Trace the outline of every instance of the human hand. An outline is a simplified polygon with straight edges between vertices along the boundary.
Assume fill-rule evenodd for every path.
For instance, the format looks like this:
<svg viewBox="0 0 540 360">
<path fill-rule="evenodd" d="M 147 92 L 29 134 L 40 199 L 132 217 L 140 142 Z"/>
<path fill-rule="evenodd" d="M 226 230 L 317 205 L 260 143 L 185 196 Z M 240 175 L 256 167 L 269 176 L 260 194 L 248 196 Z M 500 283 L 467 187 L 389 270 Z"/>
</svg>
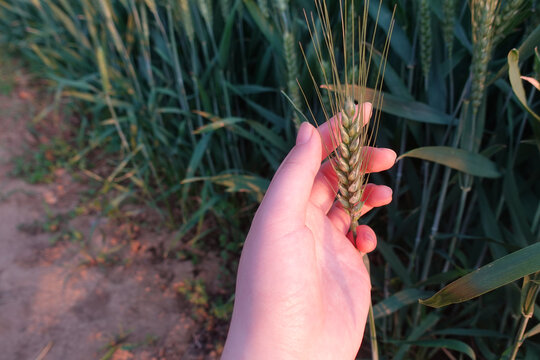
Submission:
<svg viewBox="0 0 540 360">
<path fill-rule="evenodd" d="M 349 233 L 350 217 L 335 201 L 337 190 L 337 177 L 329 161 L 321 162 L 336 145 L 331 136 L 331 127 L 327 122 L 317 129 L 304 122 L 298 132 L 296 144 L 278 169 L 256 214 L 243 248 L 238 271 L 235 303 L 231 324 L 222 359 L 353 359 L 362 341 L 370 300 L 370 279 L 361 255 L 373 250 L 376 245 L 376 237 L 372 229 L 364 225 L 358 227 L 356 239 Z M 364 194 L 363 214 L 374 207 L 385 205 L 391 201 L 392 191 L 387 186 L 367 184 Z M 371 154 L 367 168 L 370 173 L 389 169 L 395 162 L 396 154 L 390 149 L 370 148 Z M 371 113 L 371 104 L 365 103 L 362 109 L 367 119 Z"/>
</svg>

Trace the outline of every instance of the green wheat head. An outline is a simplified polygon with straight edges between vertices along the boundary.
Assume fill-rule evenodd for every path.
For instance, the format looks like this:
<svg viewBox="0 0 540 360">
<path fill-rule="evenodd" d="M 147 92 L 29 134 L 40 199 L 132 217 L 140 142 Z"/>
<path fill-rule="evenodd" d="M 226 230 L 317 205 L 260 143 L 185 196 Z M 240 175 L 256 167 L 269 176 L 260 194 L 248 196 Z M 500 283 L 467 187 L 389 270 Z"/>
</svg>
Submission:
<svg viewBox="0 0 540 360">
<path fill-rule="evenodd" d="M 472 0 L 471 4 L 473 52 L 471 67 L 472 80 L 471 87 L 471 95 L 473 114 L 475 118 L 481 104 L 484 94 L 486 80 L 489 61 L 491 60 L 492 47 L 493 43 L 493 28 L 499 4 L 499 0 Z"/>
<path fill-rule="evenodd" d="M 392 20 L 382 52 L 382 59 L 376 68 L 372 68 L 377 22 L 371 35 L 368 39 L 368 14 L 369 0 L 365 1 L 359 17 L 357 17 L 353 1 L 339 0 L 341 38 L 337 42 L 333 34 L 329 11 L 325 0 L 315 0 L 317 15 L 305 14 L 313 46 L 322 78 L 322 84 L 318 83 L 308 62 L 305 52 L 302 50 L 316 93 L 324 120 L 328 121 L 336 115 L 338 120 L 330 123 L 333 144 L 338 144 L 333 154 L 332 163 L 339 180 L 337 198 L 351 218 L 351 229 L 355 229 L 364 203 L 363 194 L 369 175 L 366 171 L 366 165 L 369 161 L 368 147 L 374 144 L 377 133 L 382 101 L 381 91 L 393 24 Z M 373 113 L 371 120 L 365 119 L 361 104 L 372 101 Z M 313 122 L 318 122 L 313 110 L 309 108 Z M 337 56 L 334 49 L 341 49 L 341 56 Z M 318 25 L 322 28 L 319 34 L 317 30 Z M 320 91 L 321 86 L 324 90 L 324 94 Z"/>
</svg>

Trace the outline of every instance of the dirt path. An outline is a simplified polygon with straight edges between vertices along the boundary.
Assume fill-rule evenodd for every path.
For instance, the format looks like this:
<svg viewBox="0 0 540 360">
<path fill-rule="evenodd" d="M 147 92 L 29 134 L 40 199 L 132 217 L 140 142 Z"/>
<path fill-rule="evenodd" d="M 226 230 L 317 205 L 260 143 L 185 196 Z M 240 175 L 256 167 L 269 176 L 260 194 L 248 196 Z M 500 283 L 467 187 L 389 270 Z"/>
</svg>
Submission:
<svg viewBox="0 0 540 360">
<path fill-rule="evenodd" d="M 200 328 L 190 315 L 192 311 L 175 289 L 176 284 L 194 279 L 194 266 L 188 261 L 157 259 L 152 250 L 166 243 L 169 235 L 149 232 L 131 223 L 123 224 L 101 217 L 90 209 L 78 211 L 78 215 L 59 224 L 52 222 L 48 224 L 46 219 L 80 208 L 79 199 L 85 188 L 65 171 L 55 171 L 53 183 L 43 185 L 32 185 L 9 175 L 13 168 L 11 158 L 21 153 L 29 140 L 33 141 L 26 125 L 37 111 L 31 103 L 42 95 L 33 87 L 28 85 L 28 77 L 20 73 L 10 95 L 0 95 L 0 359 L 10 360 L 15 359 L 189 359 L 216 358 L 215 354 L 206 355 L 197 343 L 197 334 Z M 70 229 L 66 234 L 67 240 L 51 242 L 58 230 L 55 226 Z M 83 239 L 73 240 L 73 233 Z"/>
</svg>

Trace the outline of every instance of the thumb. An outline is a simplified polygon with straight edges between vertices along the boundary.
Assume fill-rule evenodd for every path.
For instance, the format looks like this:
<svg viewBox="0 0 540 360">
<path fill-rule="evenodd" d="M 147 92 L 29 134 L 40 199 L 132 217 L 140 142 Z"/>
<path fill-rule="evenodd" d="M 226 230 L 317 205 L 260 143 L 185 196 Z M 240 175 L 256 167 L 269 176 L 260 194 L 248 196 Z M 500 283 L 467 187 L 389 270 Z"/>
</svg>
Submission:
<svg viewBox="0 0 540 360">
<path fill-rule="evenodd" d="M 321 166 L 321 154 L 322 148 L 320 135 L 311 124 L 304 122 L 299 129 L 295 145 L 278 169 L 272 180 L 261 206 L 260 210 L 272 212 L 273 221 L 278 221 L 285 218 L 289 222 L 298 222 L 297 225 L 302 226 L 304 225 L 307 204 L 311 193 L 315 177 Z"/>
</svg>

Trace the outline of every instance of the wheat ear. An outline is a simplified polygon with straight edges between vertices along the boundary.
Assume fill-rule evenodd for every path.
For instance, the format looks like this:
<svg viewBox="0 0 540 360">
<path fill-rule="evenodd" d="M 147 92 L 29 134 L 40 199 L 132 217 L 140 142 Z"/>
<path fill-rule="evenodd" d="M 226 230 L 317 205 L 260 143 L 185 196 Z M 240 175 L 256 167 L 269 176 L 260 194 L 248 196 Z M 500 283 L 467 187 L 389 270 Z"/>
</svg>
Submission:
<svg viewBox="0 0 540 360">
<path fill-rule="evenodd" d="M 455 0 L 444 0 L 443 7 L 443 12 L 444 16 L 442 30 L 443 28 L 443 37 L 444 41 L 447 51 L 449 57 L 451 57 L 453 53 L 454 32 L 455 18 L 455 6 L 456 8 Z"/>
<path fill-rule="evenodd" d="M 337 121 L 331 122 L 332 141 L 335 148 L 332 164 L 338 177 L 338 200 L 351 218 L 351 230 L 354 232 L 364 203 L 364 187 L 370 177 L 366 170 L 370 159 L 369 146 L 374 145 L 378 127 L 382 102 L 381 90 L 389 47 L 389 41 L 393 28 L 393 16 L 382 54 L 382 59 L 373 73 L 371 66 L 374 61 L 373 56 L 378 20 L 374 26 L 371 37 L 368 39 L 368 15 L 369 1 L 365 0 L 361 16 L 357 22 L 353 1 L 339 1 L 341 25 L 341 43 L 336 44 L 333 36 L 328 8 L 324 0 L 315 0 L 318 18 L 311 14 L 305 14 L 314 50 L 319 66 L 318 70 L 322 78 L 322 87 L 327 90 L 324 97 L 307 59 L 305 52 L 301 49 L 314 85 L 315 92 L 319 100 L 319 107 L 326 121 L 331 121 L 331 116 L 336 116 Z M 371 121 L 364 116 L 363 106 L 364 102 L 372 102 L 374 110 Z M 334 51 L 340 45 L 343 52 L 339 60 Z M 314 112 L 305 99 L 314 122 L 318 123 Z M 379 12 L 383 2 L 379 1 Z M 367 82 L 374 79 L 373 84 Z M 329 70 L 327 64 L 331 64 Z M 316 30 L 320 28 L 320 33 Z M 305 97 L 305 92 L 301 89 Z"/>
<path fill-rule="evenodd" d="M 425 85 L 426 90 L 428 86 L 429 71 L 430 72 L 432 57 L 432 37 L 431 16 L 430 11 L 429 4 L 428 0 L 420 0 L 420 9 L 419 13 L 420 21 L 420 43 L 422 72 L 424 77 Z"/>
<path fill-rule="evenodd" d="M 471 0 L 471 15 L 473 48 L 473 52 L 471 66 L 472 79 L 471 86 L 471 95 L 473 114 L 475 119 L 484 95 L 485 86 L 487 75 L 488 64 L 491 59 L 491 53 L 493 41 L 493 27 L 499 4 L 499 0 Z"/>
<path fill-rule="evenodd" d="M 532 6 L 528 0 L 508 0 L 495 19 L 494 26 L 493 44 L 497 44 L 504 38 L 505 34 L 510 28 L 511 25 L 515 24 L 513 20 L 517 16 L 528 6 Z"/>
</svg>

